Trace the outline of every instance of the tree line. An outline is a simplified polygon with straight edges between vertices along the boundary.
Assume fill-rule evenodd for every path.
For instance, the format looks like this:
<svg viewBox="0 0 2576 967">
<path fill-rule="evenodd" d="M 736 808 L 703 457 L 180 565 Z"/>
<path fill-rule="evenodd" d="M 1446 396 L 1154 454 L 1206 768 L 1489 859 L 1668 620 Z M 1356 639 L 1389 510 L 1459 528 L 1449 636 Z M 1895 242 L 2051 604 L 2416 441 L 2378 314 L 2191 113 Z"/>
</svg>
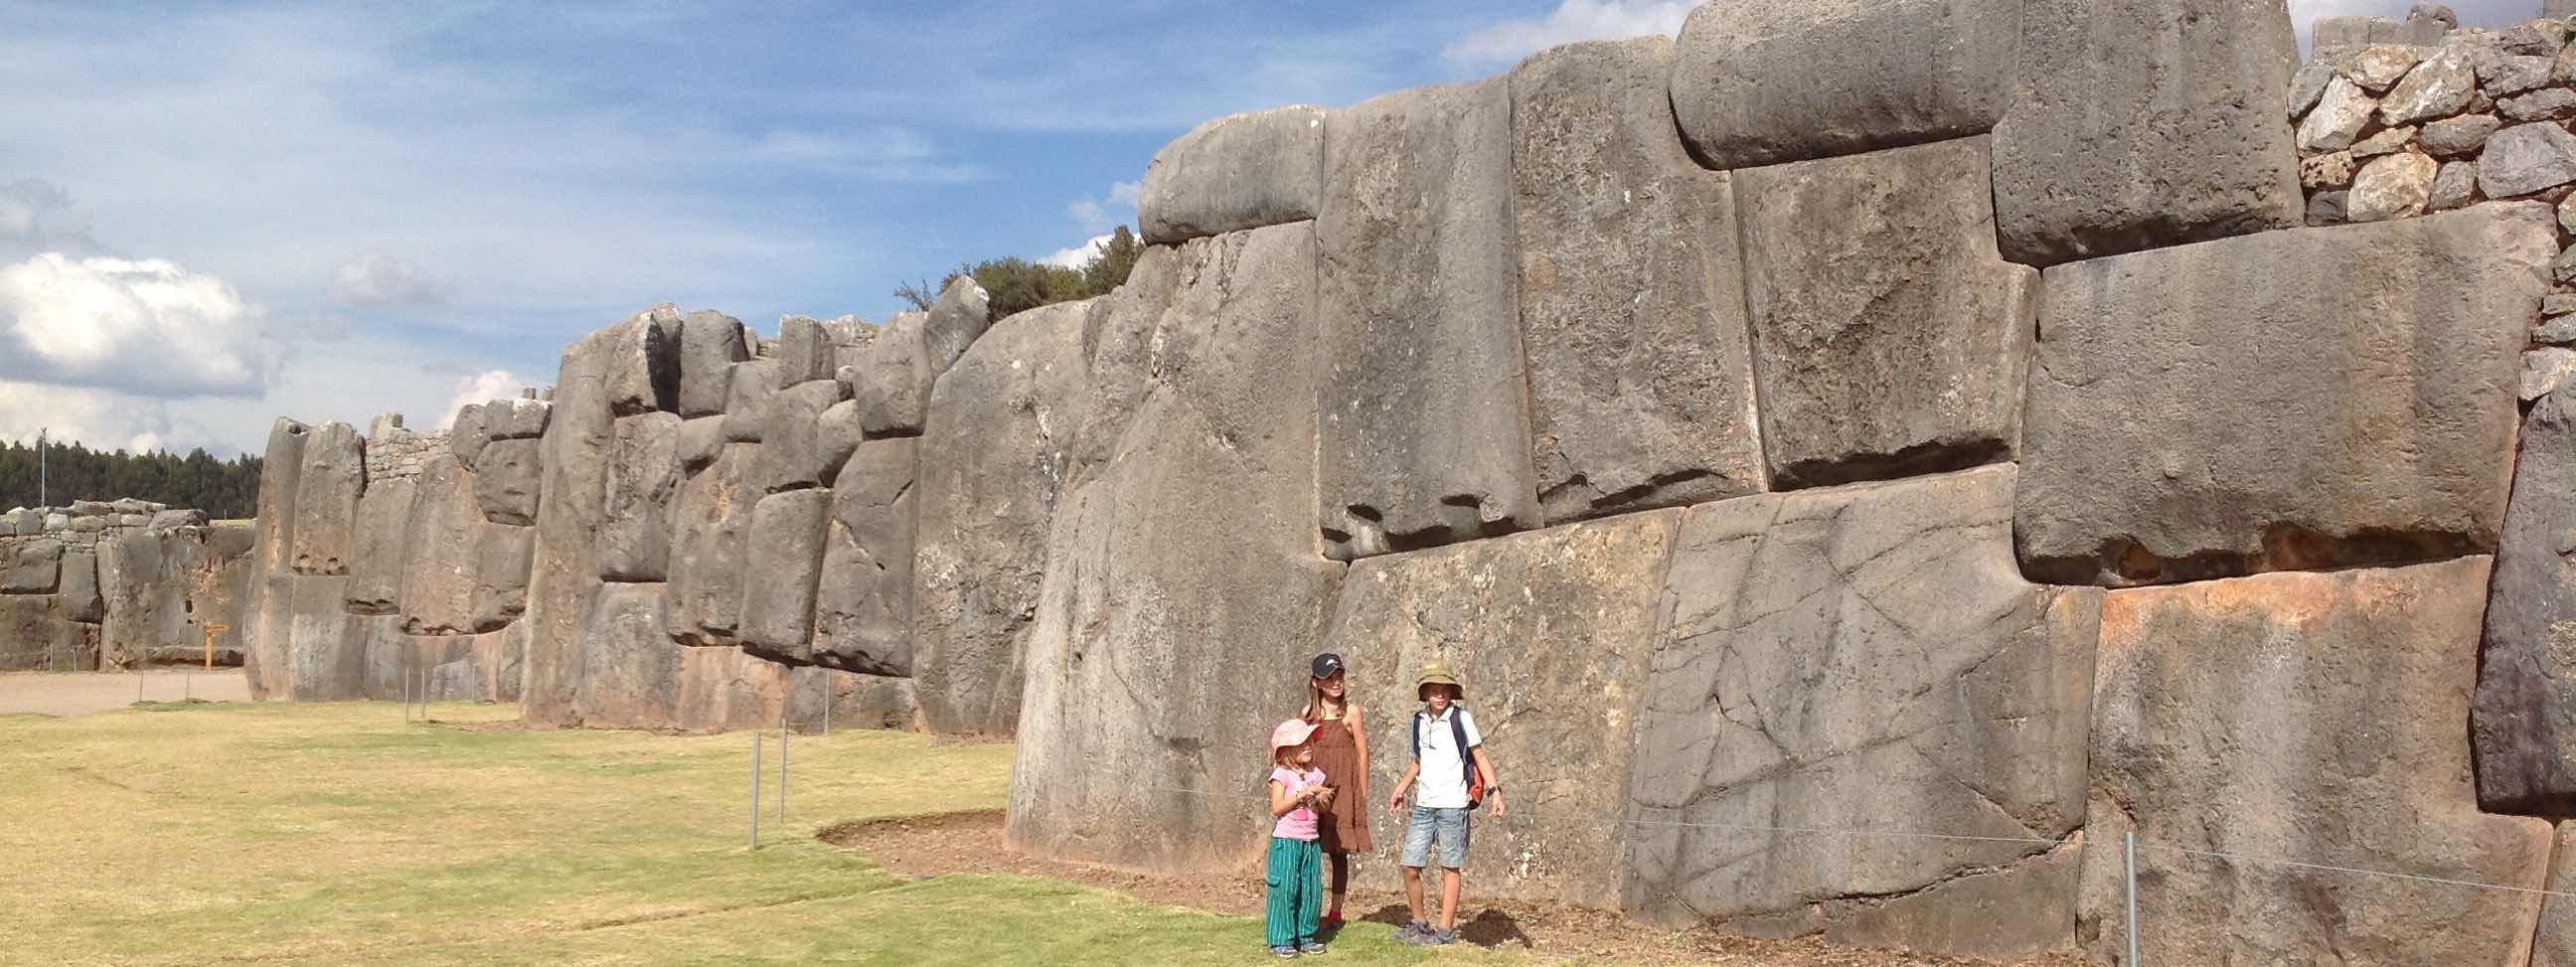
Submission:
<svg viewBox="0 0 2576 967">
<path fill-rule="evenodd" d="M 1118 226 L 1106 244 L 1079 269 L 1049 265 L 1015 257 L 992 259 L 960 266 L 933 285 L 928 280 L 903 284 L 893 294 L 917 310 L 928 311 L 948 283 L 961 276 L 971 277 L 987 292 L 995 321 L 1038 306 L 1103 296 L 1125 282 L 1145 246 L 1127 226 Z"/>
<path fill-rule="evenodd" d="M 181 508 L 199 509 L 216 519 L 243 519 L 254 515 L 263 460 L 247 453 L 229 461 L 217 459 L 199 447 L 182 456 L 165 451 L 138 454 L 92 451 L 77 443 L 48 443 L 44 457 L 46 501 L 60 508 L 78 500 L 109 500 L 129 497 Z M 35 445 L 24 443 L 0 444 L 0 510 L 39 506 L 39 458 Z"/>
</svg>

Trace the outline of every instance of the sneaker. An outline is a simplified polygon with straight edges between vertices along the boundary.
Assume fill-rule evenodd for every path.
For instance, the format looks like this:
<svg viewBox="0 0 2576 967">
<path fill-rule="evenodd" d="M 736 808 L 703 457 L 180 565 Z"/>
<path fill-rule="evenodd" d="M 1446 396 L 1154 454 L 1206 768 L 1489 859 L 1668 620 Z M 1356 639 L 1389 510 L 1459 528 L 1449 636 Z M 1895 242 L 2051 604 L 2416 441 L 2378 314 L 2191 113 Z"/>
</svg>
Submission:
<svg viewBox="0 0 2576 967">
<path fill-rule="evenodd" d="M 1274 946 L 1269 949 L 1273 956 L 1283 959 L 1293 959 L 1299 956 L 1298 950 L 1291 946 Z"/>
<path fill-rule="evenodd" d="M 1310 940 L 1298 947 L 1298 952 L 1302 955 L 1312 956 L 1326 953 L 1328 948 L 1324 943 L 1314 940 Z"/>
<path fill-rule="evenodd" d="M 1443 946 L 1457 943 L 1460 939 L 1458 932 L 1454 929 L 1448 930 L 1427 930 L 1416 943 L 1421 946 Z"/>
<path fill-rule="evenodd" d="M 1418 920 L 1407 923 L 1396 931 L 1394 938 L 1402 942 L 1412 943 L 1431 930 L 1427 924 Z"/>
</svg>

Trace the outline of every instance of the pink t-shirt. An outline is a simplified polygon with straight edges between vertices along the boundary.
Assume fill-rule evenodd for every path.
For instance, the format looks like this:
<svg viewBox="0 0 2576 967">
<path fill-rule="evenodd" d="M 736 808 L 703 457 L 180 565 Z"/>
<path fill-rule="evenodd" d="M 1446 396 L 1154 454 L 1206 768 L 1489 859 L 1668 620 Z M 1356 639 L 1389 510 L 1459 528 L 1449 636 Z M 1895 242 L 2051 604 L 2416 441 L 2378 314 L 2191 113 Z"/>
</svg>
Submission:
<svg viewBox="0 0 2576 967">
<path fill-rule="evenodd" d="M 1302 806 L 1277 818 L 1273 833 L 1274 837 L 1302 841 L 1316 841 L 1318 837 L 1318 814 L 1309 806 Z M 1270 781 L 1284 784 L 1290 796 L 1294 797 L 1311 787 L 1321 786 L 1326 783 L 1326 775 L 1319 769 L 1308 768 L 1301 772 L 1284 767 L 1274 767 Z"/>
</svg>

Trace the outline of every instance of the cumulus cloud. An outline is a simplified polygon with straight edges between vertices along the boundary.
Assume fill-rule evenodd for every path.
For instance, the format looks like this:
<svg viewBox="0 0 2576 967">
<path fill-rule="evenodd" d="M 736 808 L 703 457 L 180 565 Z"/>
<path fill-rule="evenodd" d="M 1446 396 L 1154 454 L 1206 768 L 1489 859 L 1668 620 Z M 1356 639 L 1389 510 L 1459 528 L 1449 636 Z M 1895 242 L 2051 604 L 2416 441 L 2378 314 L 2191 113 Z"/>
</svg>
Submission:
<svg viewBox="0 0 2576 967">
<path fill-rule="evenodd" d="M 170 262 L 44 253 L 0 270 L 0 379 L 118 389 L 152 398 L 258 394 L 275 369 L 278 348 L 265 335 L 260 313 L 220 278 L 190 271 Z"/>
<path fill-rule="evenodd" d="M 75 211 L 69 192 L 61 186 L 40 178 L 24 178 L 0 184 L 0 256 L 14 259 L 44 251 L 65 252 L 76 255 L 94 254 L 98 249 L 86 219 Z"/>
<path fill-rule="evenodd" d="M 98 389 L 0 381 L 0 440 L 32 442 L 41 430 L 55 443 L 79 442 L 94 450 L 123 449 L 132 452 L 145 452 L 207 440 L 213 435 L 201 422 L 175 414 L 169 403 Z"/>
<path fill-rule="evenodd" d="M 425 267 L 407 258 L 383 253 L 363 253 L 342 264 L 335 272 L 327 294 L 331 301 L 350 306 L 377 307 L 425 304 L 444 301 L 446 285 Z"/>
<path fill-rule="evenodd" d="M 519 399 L 526 384 L 525 380 L 507 369 L 494 369 L 463 377 L 457 381 L 455 394 L 439 418 L 437 429 L 452 429 L 457 412 L 465 406 L 495 400 Z"/>
<path fill-rule="evenodd" d="M 1112 182 L 1105 201 L 1098 197 L 1086 195 L 1069 204 L 1066 210 L 1068 215 L 1087 232 L 1099 233 L 1108 231 L 1120 223 L 1133 223 L 1141 190 L 1141 181 Z"/>
<path fill-rule="evenodd" d="M 1507 21 L 1477 30 L 1446 46 L 1441 57 L 1455 64 L 1479 66 L 1512 63 L 1534 52 L 1559 44 L 1598 39 L 1616 39 L 1650 35 L 1676 35 L 1696 0 L 1565 0 L 1544 19 Z"/>
<path fill-rule="evenodd" d="M 1077 246 L 1059 250 L 1038 260 L 1041 264 L 1071 269 L 1080 269 L 1103 250 L 1112 238 L 1112 234 L 1101 234 Z"/>
</svg>

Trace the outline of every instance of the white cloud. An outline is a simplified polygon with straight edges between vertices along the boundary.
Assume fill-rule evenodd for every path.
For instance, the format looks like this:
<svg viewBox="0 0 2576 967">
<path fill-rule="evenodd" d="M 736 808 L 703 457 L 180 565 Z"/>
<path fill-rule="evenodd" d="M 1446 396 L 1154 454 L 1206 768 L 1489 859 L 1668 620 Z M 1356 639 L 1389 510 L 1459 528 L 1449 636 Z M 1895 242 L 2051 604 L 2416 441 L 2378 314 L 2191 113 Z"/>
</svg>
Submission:
<svg viewBox="0 0 2576 967">
<path fill-rule="evenodd" d="M 1067 214 L 1088 231 L 1099 231 L 1112 227 L 1115 223 L 1101 202 L 1093 198 L 1085 197 L 1068 205 Z"/>
<path fill-rule="evenodd" d="M 0 185 L 0 257 L 15 259 L 45 251 L 57 251 L 77 255 L 93 254 L 98 250 L 94 239 L 90 236 L 87 221 L 74 212 L 70 195 L 63 187 L 39 178 L 23 178 Z"/>
<path fill-rule="evenodd" d="M 0 378 L 32 382 L 117 388 L 149 397 L 169 398 L 202 395 L 256 395 L 274 372 L 279 350 L 267 337 L 258 312 L 220 278 L 188 271 L 168 261 L 95 257 L 74 259 L 59 253 L 46 253 L 0 268 L 0 342 L 10 351 L 0 354 Z"/>
<path fill-rule="evenodd" d="M 1141 192 L 1141 181 L 1114 182 L 1111 187 L 1110 198 L 1112 202 L 1133 209 L 1138 203 Z"/>
<path fill-rule="evenodd" d="M 122 450 L 142 452 L 178 445 L 193 445 L 207 441 L 213 434 L 200 422 L 175 415 L 169 403 L 101 389 L 0 381 L 0 439 L 31 443 L 41 430 L 57 443 L 78 442 L 94 450 Z"/>
<path fill-rule="evenodd" d="M 1041 264 L 1079 270 L 1104 249 L 1114 235 L 1102 234 L 1074 247 L 1059 250 L 1038 260 Z"/>
<path fill-rule="evenodd" d="M 342 264 L 335 273 L 328 292 L 330 300 L 344 305 L 376 307 L 437 303 L 445 299 L 445 284 L 421 264 L 400 256 L 372 252 L 359 255 Z"/>
<path fill-rule="evenodd" d="M 1141 190 L 1141 181 L 1112 182 L 1108 191 L 1106 201 L 1088 194 L 1067 205 L 1067 213 L 1085 232 L 1104 233 L 1121 224 L 1134 224 Z"/>
<path fill-rule="evenodd" d="M 1677 34 L 1696 0 L 1565 0 L 1544 19 L 1507 21 L 1474 31 L 1445 47 L 1441 56 L 1452 63 L 1472 65 L 1507 65 L 1541 49 L 1577 41 Z"/>
<path fill-rule="evenodd" d="M 457 412 L 468 405 L 496 400 L 519 399 L 526 384 L 525 380 L 508 370 L 495 369 L 465 377 L 457 381 L 455 394 L 439 416 L 435 428 L 444 430 L 452 428 Z"/>
</svg>

